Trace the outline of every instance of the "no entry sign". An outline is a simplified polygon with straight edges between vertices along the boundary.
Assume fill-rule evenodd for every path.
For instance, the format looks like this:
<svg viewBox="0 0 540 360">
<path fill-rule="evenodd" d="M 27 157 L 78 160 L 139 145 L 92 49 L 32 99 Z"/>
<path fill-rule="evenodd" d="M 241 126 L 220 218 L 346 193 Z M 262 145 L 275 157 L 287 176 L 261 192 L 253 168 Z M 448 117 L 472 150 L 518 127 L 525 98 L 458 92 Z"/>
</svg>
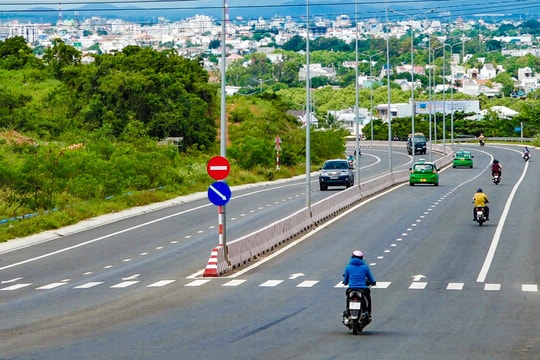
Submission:
<svg viewBox="0 0 540 360">
<path fill-rule="evenodd" d="M 219 156 L 214 156 L 208 161 L 207 166 L 207 172 L 213 179 L 218 180 L 223 180 L 229 175 L 230 171 L 230 166 L 229 162 L 225 157 Z"/>
</svg>

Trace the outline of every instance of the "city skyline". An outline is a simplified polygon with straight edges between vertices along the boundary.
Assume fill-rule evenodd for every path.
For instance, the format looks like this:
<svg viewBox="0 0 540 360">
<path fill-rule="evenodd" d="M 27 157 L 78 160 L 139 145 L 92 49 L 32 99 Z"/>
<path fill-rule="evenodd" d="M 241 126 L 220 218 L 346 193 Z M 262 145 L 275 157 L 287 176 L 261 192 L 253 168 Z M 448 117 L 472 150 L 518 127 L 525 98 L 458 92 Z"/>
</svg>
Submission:
<svg viewBox="0 0 540 360">
<path fill-rule="evenodd" d="M 388 13 L 389 18 L 396 20 L 411 15 L 420 13 L 427 9 L 436 9 L 430 17 L 435 18 L 448 17 L 501 16 L 524 15 L 540 17 L 540 2 L 536 0 L 509 0 L 505 1 L 497 0 L 488 1 L 476 0 L 443 0 L 433 1 L 389 0 L 385 1 L 377 0 L 366 1 L 358 0 L 309 0 L 311 11 L 310 16 L 325 16 L 332 17 L 341 14 L 362 18 L 377 17 L 382 17 L 386 15 L 386 7 L 397 10 L 402 13 Z M 0 2 L 0 14 L 45 12 L 50 16 L 61 11 L 68 14 L 78 10 L 80 17 L 98 15 L 102 12 L 117 10 L 124 11 L 123 16 L 140 16 L 142 11 L 149 10 L 152 17 L 161 12 L 161 16 L 167 16 L 183 12 L 207 14 L 219 18 L 223 10 L 223 0 L 42 0 L 8 0 Z M 259 0 L 254 4 L 252 0 L 228 0 L 229 13 L 231 18 L 238 16 L 248 16 L 252 18 L 290 15 L 295 16 L 305 15 L 306 11 L 307 0 Z M 359 7 L 359 13 L 355 13 L 356 3 Z M 92 10 L 99 9 L 97 14 L 91 14 Z"/>
</svg>

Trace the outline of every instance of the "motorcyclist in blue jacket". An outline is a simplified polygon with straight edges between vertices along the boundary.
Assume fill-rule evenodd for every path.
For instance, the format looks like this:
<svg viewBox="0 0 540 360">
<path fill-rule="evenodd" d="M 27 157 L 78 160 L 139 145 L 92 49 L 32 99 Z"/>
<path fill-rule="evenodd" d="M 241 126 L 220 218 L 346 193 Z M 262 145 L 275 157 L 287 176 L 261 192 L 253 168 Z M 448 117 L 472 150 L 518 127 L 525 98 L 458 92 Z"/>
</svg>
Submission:
<svg viewBox="0 0 540 360">
<path fill-rule="evenodd" d="M 352 254 L 351 259 L 345 269 L 343 283 L 344 285 L 348 285 L 348 289 L 346 291 L 347 302 L 346 307 L 348 313 L 348 295 L 353 290 L 360 290 L 367 300 L 367 311 L 371 319 L 372 306 L 371 301 L 370 286 L 376 285 L 376 281 L 371 272 L 368 264 L 365 263 L 363 259 L 363 253 L 359 250 L 355 250 Z"/>
</svg>

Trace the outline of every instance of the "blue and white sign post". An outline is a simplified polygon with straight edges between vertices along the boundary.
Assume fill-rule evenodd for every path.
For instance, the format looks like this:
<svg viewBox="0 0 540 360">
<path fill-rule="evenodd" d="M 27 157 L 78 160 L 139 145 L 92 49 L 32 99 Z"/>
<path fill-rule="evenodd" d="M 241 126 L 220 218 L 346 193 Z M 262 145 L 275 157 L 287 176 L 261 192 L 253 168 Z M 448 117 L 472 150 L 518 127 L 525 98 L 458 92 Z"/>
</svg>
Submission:
<svg viewBox="0 0 540 360">
<path fill-rule="evenodd" d="M 225 210 L 225 206 L 231 198 L 231 191 L 229 185 L 222 181 L 227 177 L 230 172 L 230 163 L 225 157 L 219 156 L 215 156 L 210 159 L 207 165 L 207 171 L 210 176 L 216 180 L 219 180 L 210 185 L 208 192 L 208 198 L 214 205 L 218 206 L 218 221 L 219 245 L 226 247 L 225 216 L 224 218 Z"/>
<path fill-rule="evenodd" d="M 214 205 L 218 206 L 222 206 L 226 204 L 230 200 L 231 196 L 231 192 L 230 188 L 226 182 L 218 181 L 209 186 L 208 193 L 208 198 Z"/>
</svg>

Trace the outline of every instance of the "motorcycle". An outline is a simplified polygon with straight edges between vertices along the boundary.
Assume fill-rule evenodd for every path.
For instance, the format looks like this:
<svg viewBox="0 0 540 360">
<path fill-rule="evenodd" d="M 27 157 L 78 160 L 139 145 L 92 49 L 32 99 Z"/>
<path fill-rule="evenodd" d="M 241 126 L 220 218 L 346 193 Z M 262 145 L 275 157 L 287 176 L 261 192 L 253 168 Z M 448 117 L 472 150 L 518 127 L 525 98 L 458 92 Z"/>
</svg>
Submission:
<svg viewBox="0 0 540 360">
<path fill-rule="evenodd" d="M 530 153 L 524 153 L 523 156 L 523 158 L 525 162 L 529 161 L 530 157 Z"/>
<path fill-rule="evenodd" d="M 475 215 L 476 213 L 475 221 L 478 222 L 479 226 L 482 226 L 486 219 L 484 211 L 484 207 L 475 207 Z"/>
<path fill-rule="evenodd" d="M 345 310 L 343 314 L 343 324 L 353 331 L 353 334 L 356 335 L 362 332 L 365 327 L 369 324 L 371 320 L 367 311 L 367 300 L 361 291 L 357 289 L 354 289 L 349 292 L 348 297 L 349 311 Z"/>
<path fill-rule="evenodd" d="M 481 147 L 484 147 L 485 143 L 486 142 L 482 139 L 478 141 L 480 142 L 479 143 Z"/>
<path fill-rule="evenodd" d="M 498 185 L 500 181 L 500 173 L 495 173 L 493 176 L 492 180 L 495 185 Z"/>
</svg>

